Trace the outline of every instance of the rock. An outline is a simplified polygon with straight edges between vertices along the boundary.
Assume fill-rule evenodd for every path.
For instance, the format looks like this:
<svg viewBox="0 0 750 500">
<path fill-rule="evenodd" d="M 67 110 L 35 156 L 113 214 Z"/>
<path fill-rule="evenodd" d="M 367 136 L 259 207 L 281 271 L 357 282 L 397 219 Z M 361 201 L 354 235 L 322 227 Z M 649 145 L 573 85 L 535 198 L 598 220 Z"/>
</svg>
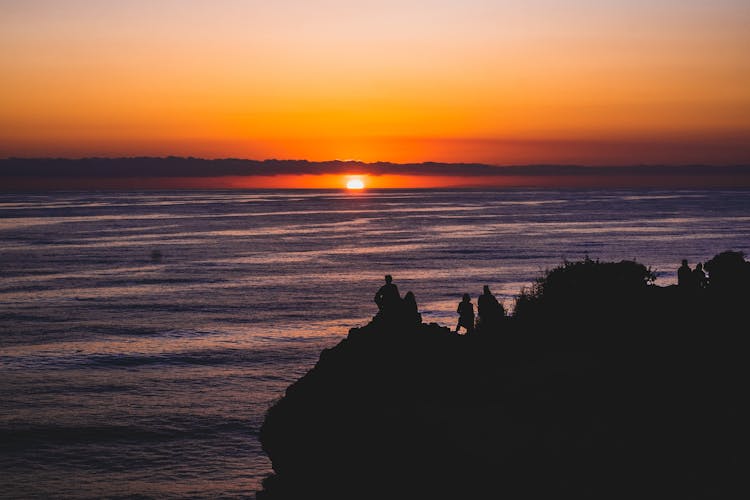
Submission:
<svg viewBox="0 0 750 500">
<path fill-rule="evenodd" d="M 313 498 L 342 499 L 543 498 L 726 497 L 745 487 L 740 436 L 745 424 L 740 412 L 748 373 L 744 359 L 744 332 L 731 326 L 745 317 L 740 307 L 729 308 L 713 291 L 687 296 L 678 288 L 600 280 L 603 265 L 589 263 L 567 277 L 576 284 L 566 290 L 565 279 L 555 284 L 555 297 L 538 294 L 532 310 L 505 319 L 496 331 L 472 336 L 458 335 L 437 324 L 407 325 L 377 321 L 353 330 L 337 346 L 323 351 L 316 366 L 286 390 L 286 395 L 268 411 L 260 440 L 275 469 L 256 498 L 264 500 Z M 620 274 L 606 262 L 608 277 Z M 644 278 L 640 273 L 628 273 L 635 282 Z"/>
</svg>

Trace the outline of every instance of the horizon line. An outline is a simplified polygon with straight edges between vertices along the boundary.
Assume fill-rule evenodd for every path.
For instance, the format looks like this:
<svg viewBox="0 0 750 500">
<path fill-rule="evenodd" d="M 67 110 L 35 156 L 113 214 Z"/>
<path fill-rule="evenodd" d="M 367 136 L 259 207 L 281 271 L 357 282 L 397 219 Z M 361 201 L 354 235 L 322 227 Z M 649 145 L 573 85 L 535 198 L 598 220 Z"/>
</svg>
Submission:
<svg viewBox="0 0 750 500">
<path fill-rule="evenodd" d="M 693 163 L 668 163 L 660 162 L 642 163 L 602 164 L 542 162 L 514 163 L 493 163 L 466 161 L 442 161 L 428 160 L 408 162 L 399 162 L 387 160 L 368 161 L 351 158 L 343 159 L 338 158 L 323 160 L 311 160 L 303 158 L 280 158 L 272 157 L 264 158 L 234 157 L 230 156 L 220 157 L 213 157 L 170 155 L 155 156 L 151 155 L 109 156 L 94 155 L 90 156 L 9 156 L 0 158 L 0 162 L 11 161 L 75 161 L 98 160 L 174 160 L 211 161 L 277 162 L 319 164 L 334 164 L 339 163 L 372 166 L 381 165 L 404 166 L 428 165 L 465 166 L 480 166 L 498 168 L 542 167 L 562 167 L 615 169 L 619 168 L 640 167 L 689 168 L 698 167 L 727 168 L 750 167 L 750 161 L 730 164 L 708 163 L 703 162 Z"/>
<path fill-rule="evenodd" d="M 724 165 L 691 164 L 681 165 L 657 164 L 593 165 L 559 164 L 494 165 L 481 163 L 450 163 L 429 161 L 417 163 L 368 162 L 353 159 L 347 160 L 314 161 L 295 159 L 269 159 L 261 160 L 234 158 L 211 159 L 188 156 L 133 156 L 129 157 L 37 158 L 0 158 L 0 177 L 3 181 L 3 190 L 33 189 L 162 188 L 168 189 L 259 188 L 341 188 L 354 176 L 360 176 L 368 188 L 408 188 L 569 187 L 750 187 L 750 164 Z"/>
</svg>

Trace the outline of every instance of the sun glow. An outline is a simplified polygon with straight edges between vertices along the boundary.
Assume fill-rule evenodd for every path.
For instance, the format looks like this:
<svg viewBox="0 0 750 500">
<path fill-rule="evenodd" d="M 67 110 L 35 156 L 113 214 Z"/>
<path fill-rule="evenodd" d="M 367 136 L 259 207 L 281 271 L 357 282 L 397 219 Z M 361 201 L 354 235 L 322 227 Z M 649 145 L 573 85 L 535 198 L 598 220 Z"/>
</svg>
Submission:
<svg viewBox="0 0 750 500">
<path fill-rule="evenodd" d="M 354 190 L 359 190 L 364 189 L 365 185 L 363 180 L 362 179 L 357 177 L 358 178 L 349 178 L 346 183 L 346 185 L 347 189 Z"/>
</svg>

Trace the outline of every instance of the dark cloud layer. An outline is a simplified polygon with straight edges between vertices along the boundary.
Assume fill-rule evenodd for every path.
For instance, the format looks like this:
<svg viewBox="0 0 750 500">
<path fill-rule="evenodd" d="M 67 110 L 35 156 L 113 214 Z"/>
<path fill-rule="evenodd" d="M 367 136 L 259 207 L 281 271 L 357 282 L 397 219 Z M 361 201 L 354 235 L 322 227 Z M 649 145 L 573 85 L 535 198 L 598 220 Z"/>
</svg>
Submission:
<svg viewBox="0 0 750 500">
<path fill-rule="evenodd" d="M 639 165 L 635 166 L 605 167 L 554 165 L 495 166 L 480 164 L 438 163 L 397 164 L 387 162 L 369 163 L 349 161 L 312 162 L 304 160 L 278 160 L 208 159 L 173 157 L 132 157 L 134 158 L 32 159 L 9 158 L 0 160 L 0 178 L 117 178 L 182 177 L 253 176 L 316 174 L 344 174 L 454 176 L 643 176 L 750 176 L 750 165 L 726 166 L 693 165 L 686 166 Z"/>
</svg>

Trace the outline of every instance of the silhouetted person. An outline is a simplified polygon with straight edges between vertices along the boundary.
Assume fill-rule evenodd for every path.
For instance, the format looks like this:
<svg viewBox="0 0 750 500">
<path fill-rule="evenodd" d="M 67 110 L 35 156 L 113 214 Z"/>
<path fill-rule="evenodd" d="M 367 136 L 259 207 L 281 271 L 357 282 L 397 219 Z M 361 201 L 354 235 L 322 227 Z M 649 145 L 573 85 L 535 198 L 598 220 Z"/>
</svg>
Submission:
<svg viewBox="0 0 750 500">
<path fill-rule="evenodd" d="M 422 324 L 422 319 L 421 315 L 418 311 L 418 308 L 414 294 L 409 290 L 405 295 L 402 302 L 402 315 L 404 324 Z"/>
<path fill-rule="evenodd" d="M 693 282 L 693 276 L 691 268 L 690 268 L 686 259 L 683 259 L 681 265 L 678 269 L 677 273 L 678 281 L 678 286 L 682 288 L 687 289 L 692 288 Z"/>
<path fill-rule="evenodd" d="M 505 314 L 504 308 L 491 292 L 488 285 L 484 285 L 483 292 L 478 298 L 477 309 L 478 318 L 477 321 L 477 328 L 480 330 L 491 330 L 498 326 L 501 319 Z"/>
<path fill-rule="evenodd" d="M 459 304 L 457 310 L 459 317 L 458 323 L 456 329 L 457 333 L 462 326 L 466 329 L 466 334 L 471 334 L 474 330 L 474 321 L 475 317 L 474 310 L 474 306 L 471 302 L 470 295 L 466 292 L 463 296 L 462 300 Z"/>
<path fill-rule="evenodd" d="M 703 268 L 702 263 L 698 262 L 695 269 L 692 271 L 693 275 L 693 286 L 699 289 L 707 288 L 708 282 L 707 276 Z"/>
<path fill-rule="evenodd" d="M 392 283 L 392 275 L 385 275 L 385 285 L 381 286 L 375 295 L 374 300 L 377 305 L 378 305 L 381 315 L 389 316 L 398 311 L 401 304 L 401 298 L 397 286 Z"/>
</svg>

